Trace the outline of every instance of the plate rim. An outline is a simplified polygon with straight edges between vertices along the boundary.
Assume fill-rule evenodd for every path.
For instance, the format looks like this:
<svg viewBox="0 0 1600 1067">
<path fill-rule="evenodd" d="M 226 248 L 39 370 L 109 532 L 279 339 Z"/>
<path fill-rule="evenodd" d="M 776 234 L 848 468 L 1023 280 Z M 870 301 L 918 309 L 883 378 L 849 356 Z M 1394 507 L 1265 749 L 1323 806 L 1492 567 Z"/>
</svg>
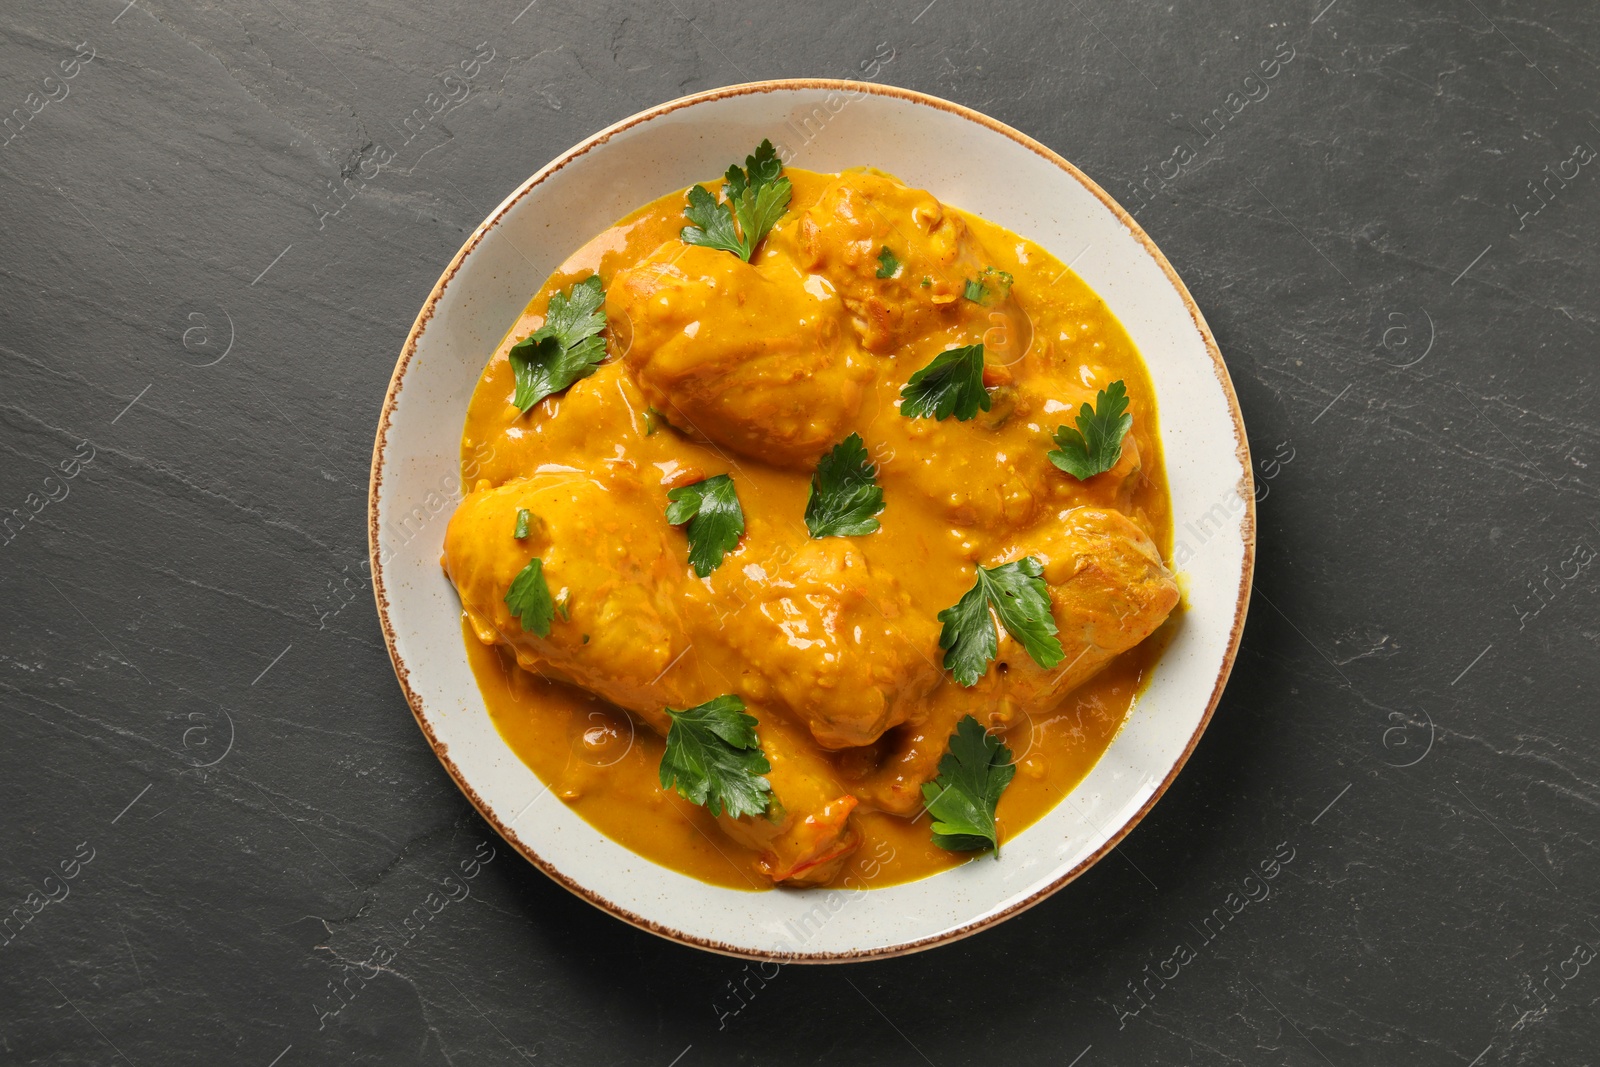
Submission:
<svg viewBox="0 0 1600 1067">
<path fill-rule="evenodd" d="M 1164 254 L 1131 214 L 1075 165 L 1034 138 L 979 111 L 936 96 L 894 85 L 828 78 L 788 78 L 739 83 L 690 94 L 647 108 L 608 126 L 563 151 L 516 188 L 479 224 L 453 257 L 423 303 L 406 338 L 387 387 L 375 437 L 368 492 L 368 558 L 375 603 L 389 658 L 407 703 L 431 750 L 468 801 L 510 846 L 552 880 L 585 901 L 638 928 L 679 944 L 742 959 L 806 963 L 840 963 L 889 958 L 921 951 L 972 936 L 1043 902 L 1096 864 L 1138 826 L 1183 769 L 1209 725 L 1235 663 L 1250 601 L 1256 553 L 1256 504 L 1252 481 L 1253 463 L 1238 397 L 1214 336 L 1191 293 Z M 869 93 L 947 111 L 1008 138 L 1064 171 L 1108 208 L 1155 261 L 1184 304 L 1204 344 L 1229 408 L 1236 451 L 1243 473 L 1238 490 L 1245 505 L 1240 527 L 1243 546 L 1240 581 L 1232 628 L 1204 714 L 1168 773 L 1134 814 L 1077 865 L 1010 906 L 938 934 L 882 947 L 839 952 L 787 953 L 760 952 L 687 933 L 635 913 L 574 880 L 544 858 L 499 819 L 449 757 L 448 744 L 437 737 L 422 711 L 422 700 L 410 683 L 410 670 L 399 651 L 383 576 L 378 513 L 387 440 L 404 378 L 436 306 L 463 263 L 518 201 L 567 165 L 636 125 L 696 104 L 736 96 L 806 89 Z"/>
</svg>

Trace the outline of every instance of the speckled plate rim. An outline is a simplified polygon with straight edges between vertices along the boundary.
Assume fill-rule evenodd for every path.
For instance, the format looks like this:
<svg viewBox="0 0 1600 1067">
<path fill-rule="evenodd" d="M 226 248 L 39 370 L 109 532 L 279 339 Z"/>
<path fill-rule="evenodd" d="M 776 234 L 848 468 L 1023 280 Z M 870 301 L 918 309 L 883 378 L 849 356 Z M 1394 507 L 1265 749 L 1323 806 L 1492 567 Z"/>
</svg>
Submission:
<svg viewBox="0 0 1600 1067">
<path fill-rule="evenodd" d="M 582 899 L 643 930 L 692 947 L 741 958 L 816 963 L 853 962 L 908 954 L 969 937 L 1039 904 L 1085 872 L 1120 843 L 1161 798 L 1187 762 L 1211 720 L 1237 656 L 1251 593 L 1256 545 L 1256 512 L 1248 439 L 1236 393 L 1213 334 L 1184 282 L 1151 238 L 1119 203 L 1072 163 L 1028 135 L 982 113 L 942 98 L 895 86 L 845 80 L 800 78 L 768 80 L 727 86 L 674 99 L 632 115 L 579 142 L 532 175 L 480 224 L 447 266 L 416 317 L 394 369 L 382 407 L 374 445 L 368 504 L 369 557 L 376 608 L 392 664 L 413 716 L 437 758 L 469 801 L 509 844 L 554 881 Z M 387 438 L 408 368 L 438 303 L 464 262 L 518 202 L 560 170 L 618 134 L 660 116 L 709 100 L 798 89 L 826 90 L 891 97 L 951 113 L 1004 136 L 1056 166 L 1102 203 L 1127 229 L 1160 268 L 1186 308 L 1212 362 L 1212 369 L 1228 405 L 1242 477 L 1237 490 L 1245 508 L 1239 520 L 1243 554 L 1234 618 L 1215 683 L 1199 723 L 1170 770 L 1136 812 L 1075 866 L 1008 907 L 930 937 L 858 951 L 811 953 L 757 953 L 738 946 L 690 934 L 632 912 L 561 872 L 505 824 L 465 778 L 425 716 L 422 699 L 411 684 L 411 669 L 397 647 L 380 550 L 379 506 Z"/>
</svg>

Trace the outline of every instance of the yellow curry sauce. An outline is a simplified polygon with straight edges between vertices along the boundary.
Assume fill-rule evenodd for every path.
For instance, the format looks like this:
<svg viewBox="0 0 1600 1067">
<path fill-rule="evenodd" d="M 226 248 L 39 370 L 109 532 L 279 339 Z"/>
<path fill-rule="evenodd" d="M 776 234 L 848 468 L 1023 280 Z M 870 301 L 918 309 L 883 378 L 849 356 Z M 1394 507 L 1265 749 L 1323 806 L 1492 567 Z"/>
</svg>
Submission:
<svg viewBox="0 0 1600 1067">
<path fill-rule="evenodd" d="M 753 890 L 786 884 L 886 885 L 923 877 L 974 857 L 934 847 L 919 798 L 958 713 L 972 713 L 1007 741 L 1018 767 L 996 814 L 1002 844 L 1046 813 L 1090 770 L 1123 722 L 1161 649 L 1177 594 L 1161 561 L 1171 553 L 1169 502 L 1152 388 L 1139 354 L 1109 309 L 1081 279 L 1034 243 L 866 169 L 834 176 L 787 168 L 794 194 L 788 211 L 747 265 L 725 252 L 682 245 L 684 193 L 669 194 L 635 211 L 572 255 L 535 295 L 487 364 L 469 407 L 462 442 L 464 483 L 472 489 L 447 534 L 445 565 L 463 598 L 466 651 L 494 722 L 509 745 L 552 791 L 598 830 L 648 859 L 717 885 Z M 723 693 L 740 693 L 756 718 L 784 819 L 718 819 L 658 784 L 663 706 L 683 708 Z M 972 587 L 974 569 L 1031 554 L 1044 559 L 1068 660 L 1058 672 L 1041 672 L 1001 629 L 999 655 L 980 685 L 964 691 L 941 670 L 936 615 Z M 597 272 L 606 288 L 608 360 L 591 376 L 519 413 L 508 349 L 541 325 L 550 297 Z M 867 443 L 886 502 L 876 533 L 812 540 L 802 519 L 818 450 L 854 431 Z M 746 521 L 746 535 L 707 579 L 688 569 L 683 531 L 664 520 L 667 490 L 723 472 L 733 476 Z M 969 422 L 904 418 L 896 406 L 908 378 L 946 348 L 982 341 L 993 407 Z M 1051 433 L 1113 381 L 1125 381 L 1134 423 L 1116 468 L 1080 482 L 1048 463 Z M 507 578 L 541 550 L 552 592 L 571 601 L 560 649 L 522 635 L 499 601 Z M 702 352 L 718 344 L 764 353 L 759 375 L 732 361 L 705 374 Z M 511 538 L 507 507 L 530 504 L 550 522 L 528 545 Z M 881 242 L 900 258 L 902 276 L 880 284 L 860 257 Z M 984 304 L 962 296 L 967 279 L 1015 278 L 1004 302 Z M 800 406 L 770 406 L 784 392 L 805 394 Z"/>
</svg>

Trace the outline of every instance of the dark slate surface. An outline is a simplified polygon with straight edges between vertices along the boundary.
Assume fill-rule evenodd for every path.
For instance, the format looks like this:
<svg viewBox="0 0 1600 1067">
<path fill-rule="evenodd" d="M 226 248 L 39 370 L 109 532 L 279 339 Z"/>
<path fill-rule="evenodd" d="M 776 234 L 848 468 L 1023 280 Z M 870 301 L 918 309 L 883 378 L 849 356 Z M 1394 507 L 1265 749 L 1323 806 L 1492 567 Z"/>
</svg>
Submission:
<svg viewBox="0 0 1600 1067">
<path fill-rule="evenodd" d="M 1588 1064 L 1600 1057 L 1599 732 L 1593 720 L 1600 629 L 1595 401 L 1600 13 L 1579 0 L 1231 0 L 1202 4 L 875 2 L 392 2 L 16 0 L 0 11 L 3 227 L 0 249 L 0 507 L 13 509 L 0 556 L 0 905 L 54 897 L 0 948 L 0 1062 L 23 1064 L 937 1064 Z M 1173 789 L 1119 851 L 1044 905 L 977 938 L 911 958 L 842 968 L 757 970 L 641 934 L 568 895 L 496 841 L 424 746 L 395 685 L 360 568 L 370 445 L 380 400 L 406 330 L 442 267 L 486 211 L 540 165 L 604 124 L 683 93 L 761 77 L 849 74 L 888 49 L 880 79 L 949 97 L 1020 127 L 1070 158 L 1132 207 L 1187 281 L 1214 328 L 1238 385 L 1262 482 L 1258 587 L 1237 668 L 1210 731 Z M 408 134 L 404 121 L 481 42 L 493 53 L 462 103 Z M 343 208 L 334 185 L 397 144 L 397 159 Z M 456 900 L 409 935 L 399 925 L 454 873 Z M 1245 78 L 1293 47 L 1269 83 Z"/>
</svg>

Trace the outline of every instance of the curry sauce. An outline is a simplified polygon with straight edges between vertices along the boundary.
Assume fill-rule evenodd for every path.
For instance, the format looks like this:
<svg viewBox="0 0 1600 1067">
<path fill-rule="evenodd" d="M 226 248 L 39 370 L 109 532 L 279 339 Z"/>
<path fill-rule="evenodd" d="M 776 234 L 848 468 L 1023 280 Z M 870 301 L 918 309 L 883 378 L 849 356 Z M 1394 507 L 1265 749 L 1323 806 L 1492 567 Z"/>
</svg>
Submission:
<svg viewBox="0 0 1600 1067">
<path fill-rule="evenodd" d="M 447 533 L 444 564 L 462 597 L 467 655 L 498 731 L 559 800 L 612 839 L 653 861 L 714 884 L 744 889 L 839 883 L 885 885 L 919 878 L 973 858 L 934 846 L 920 798 L 958 715 L 973 714 L 1008 744 L 1018 768 L 996 814 L 1002 844 L 1052 809 L 1090 769 L 1125 720 L 1160 653 L 1178 594 L 1168 571 L 1172 525 L 1152 387 L 1136 348 L 1103 302 L 1079 277 L 1036 244 L 871 170 L 828 175 L 789 168 L 790 208 L 750 260 L 682 243 L 683 192 L 648 203 L 576 251 L 534 296 L 487 364 L 470 403 L 461 446 L 470 492 Z M 659 784 L 666 707 L 684 708 L 724 693 L 739 694 L 756 719 L 777 805 L 771 818 L 714 816 Z M 995 662 L 975 687 L 959 687 L 942 668 L 937 616 L 971 587 L 974 569 L 1027 555 L 1042 559 L 1068 661 L 1059 671 L 1042 671 L 1002 629 Z M 551 297 L 594 275 L 605 285 L 607 360 L 589 377 L 519 412 L 509 349 L 543 325 Z M 813 539 L 802 520 L 818 456 L 850 432 L 866 442 L 885 501 L 877 532 Z M 747 528 L 713 573 L 700 578 L 687 564 L 683 530 L 663 518 L 669 490 L 721 473 L 733 476 Z M 1053 432 L 1112 381 L 1125 382 L 1133 423 L 1116 466 L 1079 482 L 1047 461 Z M 909 377 L 942 351 L 981 342 L 991 408 L 968 421 L 906 418 L 896 408 Z M 563 614 L 546 640 L 522 632 L 501 599 L 530 553 L 538 553 Z M 512 538 L 512 515 L 538 517 L 528 538 Z M 881 247 L 893 252 L 894 272 L 875 261 Z"/>
</svg>

